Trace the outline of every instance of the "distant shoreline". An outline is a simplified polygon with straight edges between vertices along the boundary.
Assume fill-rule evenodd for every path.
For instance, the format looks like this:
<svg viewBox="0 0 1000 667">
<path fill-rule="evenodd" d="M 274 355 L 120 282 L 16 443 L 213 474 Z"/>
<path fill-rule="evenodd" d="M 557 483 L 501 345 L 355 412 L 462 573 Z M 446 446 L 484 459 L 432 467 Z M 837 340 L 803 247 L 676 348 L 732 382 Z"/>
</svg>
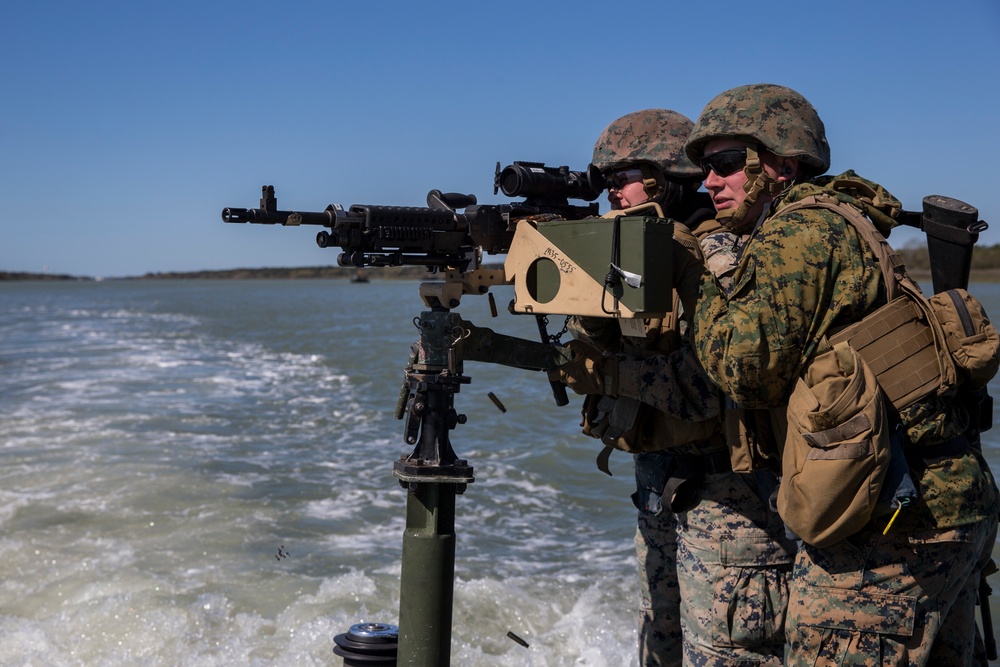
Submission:
<svg viewBox="0 0 1000 667">
<path fill-rule="evenodd" d="M 369 280 L 433 280 L 438 278 L 438 274 L 433 274 L 420 267 L 394 267 L 363 270 L 359 274 L 358 270 L 341 267 L 321 267 L 314 267 L 238 269 L 208 271 L 147 273 L 141 276 L 130 276 L 114 278 L 104 278 L 63 274 L 0 271 L 0 282 L 9 281 L 95 281 L 148 280 L 290 280 L 341 279 L 362 282 Z M 970 276 L 970 283 L 987 283 L 1000 282 L 1000 268 L 972 268 Z M 930 270 L 922 268 L 909 268 L 908 273 L 914 280 L 930 282 L 931 278 Z M 364 278 L 357 281 L 359 275 Z M 497 265 L 490 268 L 501 268 Z"/>
<path fill-rule="evenodd" d="M 55 280 L 97 281 L 104 280 L 189 280 L 212 279 L 226 280 L 249 279 L 289 280 L 304 279 L 353 279 L 357 282 L 366 282 L 371 279 L 437 280 L 440 275 L 429 273 L 424 266 L 409 266 L 359 269 L 352 267 L 328 266 L 264 268 L 244 268 L 181 272 L 152 272 L 139 276 L 108 278 L 56 274 L 0 271 L 0 281 Z M 970 282 L 1000 283 L 1000 244 L 987 246 L 977 246 L 971 261 Z M 927 247 L 918 243 L 894 249 L 914 280 L 927 282 L 931 280 L 930 259 Z M 494 269 L 503 268 L 501 263 L 495 262 L 485 266 Z M 950 258 L 942 261 L 957 261 Z"/>
<path fill-rule="evenodd" d="M 368 279 L 423 279 L 434 276 L 423 267 L 393 267 L 364 270 L 340 267 L 315 266 L 310 267 L 276 268 L 242 268 L 226 270 L 179 272 L 153 272 L 138 276 L 131 276 L 108 278 L 62 274 L 0 271 L 0 281 L 109 281 L 132 280 L 198 280 L 203 279 L 220 280 L 267 279 L 341 279 L 364 282 Z"/>
</svg>

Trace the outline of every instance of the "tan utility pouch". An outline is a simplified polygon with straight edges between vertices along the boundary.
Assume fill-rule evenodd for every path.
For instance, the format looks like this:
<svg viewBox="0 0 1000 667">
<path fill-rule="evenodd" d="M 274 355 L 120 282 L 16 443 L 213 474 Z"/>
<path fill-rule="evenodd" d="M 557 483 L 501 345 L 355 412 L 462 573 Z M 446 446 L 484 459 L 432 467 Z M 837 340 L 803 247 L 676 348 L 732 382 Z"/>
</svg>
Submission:
<svg viewBox="0 0 1000 667">
<path fill-rule="evenodd" d="M 787 425 L 784 411 L 776 409 L 746 409 L 727 401 L 724 413 L 724 430 L 726 443 L 730 454 L 731 466 L 734 472 L 749 472 L 757 470 L 768 469 L 780 474 L 781 466 L 780 456 L 784 441 Z"/>
<path fill-rule="evenodd" d="M 948 348 L 964 383 L 972 389 L 981 389 L 995 376 L 1000 366 L 1000 336 L 988 317 L 980 301 L 964 289 L 956 288 L 934 295 L 929 300 L 934 313 L 944 332 Z"/>
<path fill-rule="evenodd" d="M 858 352 L 842 341 L 831 349 L 816 356 L 803 377 L 797 381 L 788 404 L 788 429 L 782 456 L 782 478 L 777 497 L 778 510 L 787 527 L 805 542 L 820 548 L 836 543 L 860 530 L 872 516 L 890 460 L 890 428 L 884 398 L 875 375 Z"/>
<path fill-rule="evenodd" d="M 955 369 L 945 341 L 945 334 L 933 313 L 927 300 L 904 289 L 905 296 L 895 299 L 860 321 L 838 331 L 830 336 L 831 345 L 846 342 L 859 353 L 871 369 L 887 397 L 896 409 L 900 410 L 929 395 L 944 393 L 956 384 Z"/>
</svg>

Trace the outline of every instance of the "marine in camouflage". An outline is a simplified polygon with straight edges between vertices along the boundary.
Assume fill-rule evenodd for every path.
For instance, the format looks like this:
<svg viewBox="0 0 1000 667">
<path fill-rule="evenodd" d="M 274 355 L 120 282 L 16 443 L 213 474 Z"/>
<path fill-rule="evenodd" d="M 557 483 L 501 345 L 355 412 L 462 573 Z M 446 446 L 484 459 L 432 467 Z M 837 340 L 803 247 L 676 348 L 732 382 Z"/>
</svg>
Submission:
<svg viewBox="0 0 1000 667">
<path fill-rule="evenodd" d="M 786 625 L 790 665 L 983 665 L 981 644 L 976 646 L 975 590 L 995 539 L 999 501 L 995 482 L 978 449 L 958 437 L 969 425 L 960 406 L 943 397 L 918 402 L 900 415 L 907 432 L 907 462 L 920 494 L 916 505 L 904 507 L 889 531 L 890 517 L 878 515 L 860 532 L 825 549 L 803 544 L 796 558 Z M 708 375 L 734 400 L 746 407 L 783 410 L 795 383 L 832 328 L 857 322 L 887 300 L 877 258 L 850 223 L 835 212 L 820 208 L 783 209 L 821 191 L 865 212 L 884 235 L 891 220 L 854 199 L 850 191 L 830 188 L 831 180 L 859 178 L 850 171 L 835 179 L 829 177 L 795 185 L 771 202 L 744 249 L 730 292 L 709 275 L 704 280 L 694 322 L 695 349 Z M 807 177 L 829 168 L 829 153 L 822 124 L 812 107 L 796 92 L 767 84 L 730 90 L 711 101 L 699 119 L 686 148 L 690 158 L 699 161 L 708 142 L 717 138 L 734 138 L 763 147 L 780 156 L 797 158 Z M 900 202 L 870 181 L 863 182 L 890 206 Z M 748 146 L 747 193 L 752 191 Z"/>
<path fill-rule="evenodd" d="M 968 664 L 970 642 L 954 638 L 971 636 L 974 608 L 965 590 L 978 583 L 979 561 L 993 543 L 982 535 L 995 531 L 999 504 L 996 485 L 981 456 L 974 450 L 961 455 L 921 460 L 920 449 L 947 442 L 968 425 L 960 407 L 943 399 L 927 399 L 901 412 L 914 455 L 910 471 L 920 490 L 920 500 L 902 512 L 884 541 L 861 550 L 854 537 L 823 550 L 805 546 L 796 564 L 789 624 L 790 664 L 909 664 Z M 877 259 L 847 220 L 826 209 L 802 209 L 782 214 L 783 206 L 815 191 L 819 184 L 796 185 L 777 202 L 746 246 L 729 295 L 713 278 L 705 280 L 694 323 L 695 349 L 708 375 L 732 398 L 748 407 L 782 409 L 803 369 L 832 327 L 857 321 L 886 301 Z M 891 618 L 894 607 L 884 606 L 872 611 L 869 600 L 880 599 L 888 606 L 892 598 L 877 596 L 889 587 L 912 594 L 910 623 L 905 630 L 874 618 Z M 913 661 L 913 655 L 936 656 L 945 651 L 961 651 L 961 661 Z M 886 652 L 910 656 L 909 662 L 878 662 Z M 841 572 L 840 587 L 829 585 L 828 572 Z M 973 537 L 953 539 L 959 533 Z"/>
<path fill-rule="evenodd" d="M 636 491 L 632 499 L 638 511 L 635 545 L 640 588 L 639 631 L 639 659 L 642 667 L 682 667 L 681 605 L 676 561 L 677 517 L 658 502 L 667 476 L 673 464 L 674 453 L 650 452 L 635 455 Z M 641 166 L 646 196 L 661 204 L 674 216 L 685 197 L 670 194 L 667 179 L 679 184 L 682 190 L 696 191 L 700 170 L 687 159 L 683 146 L 693 123 L 681 114 L 666 109 L 650 109 L 626 115 L 612 122 L 601 134 L 594 147 L 592 164 L 602 172 Z M 632 338 L 623 336 L 617 321 L 603 318 L 568 318 L 567 326 L 574 338 L 588 343 L 602 350 L 646 357 L 667 354 L 678 346 L 685 324 L 672 313 L 661 319 L 645 321 L 645 336 Z M 699 439 L 718 431 L 717 409 L 699 424 L 685 423 L 645 407 L 634 436 L 644 441 L 657 438 L 666 441 Z M 611 368 L 618 375 L 617 364 L 596 363 L 593 371 L 602 374 Z M 713 388 L 714 404 L 718 406 L 718 397 Z M 679 426 L 687 427 L 684 433 L 677 432 Z M 564 378 L 575 382 L 587 378 Z"/>
</svg>

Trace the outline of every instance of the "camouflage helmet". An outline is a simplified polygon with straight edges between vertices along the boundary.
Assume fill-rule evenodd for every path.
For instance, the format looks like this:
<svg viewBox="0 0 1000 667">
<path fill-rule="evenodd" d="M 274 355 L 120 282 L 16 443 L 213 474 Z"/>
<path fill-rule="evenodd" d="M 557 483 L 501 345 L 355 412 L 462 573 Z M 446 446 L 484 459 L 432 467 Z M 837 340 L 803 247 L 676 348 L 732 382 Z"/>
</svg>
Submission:
<svg viewBox="0 0 1000 667">
<path fill-rule="evenodd" d="M 754 142 L 778 156 L 795 158 L 815 174 L 823 174 L 830 167 L 830 151 L 825 134 L 825 127 L 814 107 L 799 93 L 787 87 L 771 84 L 754 84 L 734 88 L 719 94 L 706 105 L 695 124 L 686 145 L 686 154 L 694 163 L 699 163 L 704 153 L 704 147 L 710 140 L 718 138 L 736 138 Z"/>
<path fill-rule="evenodd" d="M 660 169 L 666 177 L 678 179 L 701 177 L 701 169 L 685 155 L 684 146 L 693 125 L 691 120 L 679 113 L 664 109 L 648 109 L 628 114 L 612 122 L 601 134 L 594 147 L 592 164 L 601 171 L 626 167 L 638 163 L 649 163 Z"/>
</svg>

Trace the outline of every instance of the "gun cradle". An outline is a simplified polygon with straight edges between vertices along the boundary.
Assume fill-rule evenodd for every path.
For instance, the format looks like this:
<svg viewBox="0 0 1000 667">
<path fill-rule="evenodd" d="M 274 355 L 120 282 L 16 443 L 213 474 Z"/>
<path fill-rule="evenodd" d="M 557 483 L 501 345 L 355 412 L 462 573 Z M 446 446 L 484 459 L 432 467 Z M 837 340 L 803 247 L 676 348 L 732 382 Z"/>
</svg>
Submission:
<svg viewBox="0 0 1000 667">
<path fill-rule="evenodd" d="M 491 329 L 477 326 L 468 321 L 462 320 L 465 335 L 456 344 L 461 359 L 502 365 L 529 370 L 544 371 L 552 370 L 569 361 L 572 356 L 568 348 L 497 333 Z"/>
<path fill-rule="evenodd" d="M 639 216 L 626 216 L 615 219 L 595 218 L 582 220 L 539 222 L 535 224 L 523 220 L 518 223 L 504 266 L 507 281 L 514 284 L 515 298 L 512 310 L 521 313 L 574 315 L 625 318 L 659 317 L 672 309 L 672 245 L 673 223 L 667 219 Z M 616 279 L 621 274 L 613 268 L 638 276 L 638 287 Z"/>
<path fill-rule="evenodd" d="M 486 294 L 491 286 L 504 284 L 504 276 L 502 270 L 486 269 L 477 269 L 473 271 L 464 272 L 453 270 L 444 271 L 444 281 L 424 283 L 420 285 L 419 291 L 422 301 L 430 308 L 444 308 L 449 309 L 458 307 L 462 296 L 466 294 Z"/>
</svg>

